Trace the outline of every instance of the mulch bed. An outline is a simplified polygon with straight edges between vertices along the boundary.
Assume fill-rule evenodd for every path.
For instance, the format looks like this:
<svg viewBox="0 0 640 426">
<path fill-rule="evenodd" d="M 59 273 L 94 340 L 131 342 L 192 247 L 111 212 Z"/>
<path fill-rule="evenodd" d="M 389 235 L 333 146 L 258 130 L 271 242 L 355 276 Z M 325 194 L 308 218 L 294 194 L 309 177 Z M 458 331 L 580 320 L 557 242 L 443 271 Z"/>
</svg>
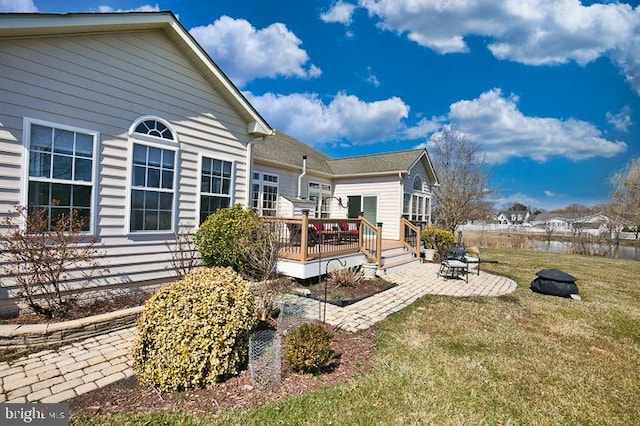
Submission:
<svg viewBox="0 0 640 426">
<path fill-rule="evenodd" d="M 78 305 L 71 308 L 65 317 L 61 318 L 47 318 L 33 314 L 23 313 L 15 317 L 0 320 L 0 324 L 31 324 L 52 323 L 85 318 L 89 316 L 113 312 L 119 310 L 139 306 L 141 306 L 151 294 L 149 293 L 139 293 L 132 295 L 115 297 L 107 300 L 98 300 L 86 305 Z"/>
<path fill-rule="evenodd" d="M 163 412 L 177 410 L 196 416 L 218 412 L 223 409 L 246 409 L 258 407 L 273 401 L 282 400 L 306 393 L 324 386 L 332 386 L 349 381 L 358 375 L 371 371 L 376 344 L 375 330 L 370 329 L 356 333 L 337 332 L 333 342 L 333 348 L 337 355 L 335 366 L 329 371 L 316 376 L 309 374 L 294 374 L 283 365 L 283 380 L 281 386 L 276 388 L 264 388 L 253 384 L 248 370 L 210 388 L 177 393 L 161 394 L 151 389 L 140 386 L 134 376 L 69 400 L 70 410 L 74 416 L 84 414 L 137 413 Z"/>
<path fill-rule="evenodd" d="M 344 286 L 336 287 L 334 285 L 323 282 L 310 284 L 303 287 L 311 292 L 310 297 L 320 301 L 325 301 L 325 286 L 327 291 L 326 296 L 327 303 L 333 304 L 339 306 L 346 306 L 383 291 L 395 286 L 396 285 L 380 278 L 373 279 L 365 279 L 353 287 Z"/>
</svg>

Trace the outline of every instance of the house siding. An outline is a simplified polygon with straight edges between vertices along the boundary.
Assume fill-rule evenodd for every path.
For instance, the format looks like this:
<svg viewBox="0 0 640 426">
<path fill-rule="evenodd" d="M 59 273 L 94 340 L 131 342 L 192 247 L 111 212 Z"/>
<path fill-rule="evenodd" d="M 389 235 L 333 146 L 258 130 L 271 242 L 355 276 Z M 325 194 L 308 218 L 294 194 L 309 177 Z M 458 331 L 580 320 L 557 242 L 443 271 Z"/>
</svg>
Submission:
<svg viewBox="0 0 640 426">
<path fill-rule="evenodd" d="M 361 178 L 339 179 L 334 180 L 334 196 L 343 199 L 343 203 L 346 203 L 347 197 L 359 195 L 366 196 L 378 196 L 377 221 L 383 223 L 382 232 L 383 239 L 391 239 L 398 240 L 400 233 L 400 221 L 402 205 L 402 200 L 401 181 L 398 176 L 394 176 L 382 177 L 379 176 L 370 178 Z M 332 216 L 338 218 L 343 218 L 347 216 L 347 209 L 341 208 L 335 199 L 332 204 Z"/>
<path fill-rule="evenodd" d="M 128 131 L 133 122 L 142 116 L 154 116 L 169 122 L 177 134 L 179 142 L 176 188 L 176 224 L 182 222 L 197 223 L 199 155 L 233 160 L 235 181 L 232 201 L 244 204 L 247 193 L 246 145 L 249 141 L 246 122 L 221 96 L 178 48 L 160 31 L 143 32 L 0 40 L 0 157 L 0 219 L 6 215 L 12 205 L 22 202 L 24 183 L 21 178 L 23 161 L 23 121 L 24 117 L 100 132 L 98 155 L 94 160 L 98 168 L 98 176 L 93 189 L 98 192 L 95 230 L 99 245 L 106 255 L 102 262 L 111 272 L 102 284 L 115 284 L 141 280 L 167 278 L 173 274 L 167 268 L 170 256 L 164 242 L 173 239 L 172 233 L 158 234 L 126 233 L 128 189 L 127 184 L 130 172 Z"/>
</svg>

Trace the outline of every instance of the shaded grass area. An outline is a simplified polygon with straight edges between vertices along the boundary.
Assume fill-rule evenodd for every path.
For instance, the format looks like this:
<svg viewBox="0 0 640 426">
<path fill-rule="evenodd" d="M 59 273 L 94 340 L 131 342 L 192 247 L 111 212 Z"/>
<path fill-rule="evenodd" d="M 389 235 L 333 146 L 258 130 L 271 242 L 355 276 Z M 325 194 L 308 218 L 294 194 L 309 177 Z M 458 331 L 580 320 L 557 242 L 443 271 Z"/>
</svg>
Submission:
<svg viewBox="0 0 640 426">
<path fill-rule="evenodd" d="M 483 266 L 484 270 L 510 277 L 518 283 L 518 289 L 512 294 L 496 298 L 459 298 L 428 296 L 379 324 L 379 347 L 373 372 L 346 385 L 317 391 L 250 411 L 226 411 L 196 419 L 177 413 L 142 416 L 129 415 L 75 419 L 74 424 L 330 424 L 577 424 L 636 424 L 640 415 L 640 267 L 640 262 L 534 252 L 484 250 L 483 257 L 500 263 Z M 544 268 L 561 269 L 577 277 L 582 302 L 531 293 L 529 286 L 537 271 Z"/>
</svg>

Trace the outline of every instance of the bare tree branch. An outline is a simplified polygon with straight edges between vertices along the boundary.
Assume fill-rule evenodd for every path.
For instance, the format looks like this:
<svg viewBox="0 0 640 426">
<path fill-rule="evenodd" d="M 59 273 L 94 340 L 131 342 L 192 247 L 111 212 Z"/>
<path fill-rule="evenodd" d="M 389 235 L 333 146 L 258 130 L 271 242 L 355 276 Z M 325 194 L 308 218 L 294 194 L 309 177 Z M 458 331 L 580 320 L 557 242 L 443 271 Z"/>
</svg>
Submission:
<svg viewBox="0 0 640 426">
<path fill-rule="evenodd" d="M 443 131 L 433 136 L 431 142 L 431 152 L 440 186 L 435 188 L 435 206 L 436 222 L 444 228 L 454 232 L 457 225 L 464 220 L 485 218 L 490 212 L 490 207 L 486 200 L 487 196 L 492 192 L 487 187 L 487 177 L 484 169 L 485 161 L 484 156 L 480 154 L 478 146 L 467 141 L 462 133 L 455 131 L 452 126 L 445 126 Z"/>
</svg>

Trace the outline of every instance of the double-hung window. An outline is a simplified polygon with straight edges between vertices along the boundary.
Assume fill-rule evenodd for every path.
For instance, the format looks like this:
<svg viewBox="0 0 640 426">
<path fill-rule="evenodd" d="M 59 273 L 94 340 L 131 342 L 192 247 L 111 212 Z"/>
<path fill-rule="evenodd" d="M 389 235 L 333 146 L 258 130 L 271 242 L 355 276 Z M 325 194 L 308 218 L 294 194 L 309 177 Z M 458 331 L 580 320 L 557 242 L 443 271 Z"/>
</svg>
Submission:
<svg viewBox="0 0 640 426">
<path fill-rule="evenodd" d="M 131 165 L 131 185 L 129 223 L 130 232 L 149 231 L 173 231 L 174 211 L 176 193 L 175 188 L 177 152 L 177 146 L 174 134 L 165 124 L 154 119 L 148 119 L 136 125 L 132 138 Z M 138 139 L 140 135 L 148 137 Z"/>
<path fill-rule="evenodd" d="M 204 222 L 209 215 L 214 213 L 221 208 L 226 208 L 231 205 L 232 189 L 233 162 L 206 157 L 202 157 L 201 166 L 200 199 L 200 223 Z"/>
<path fill-rule="evenodd" d="M 252 208 L 260 214 L 264 216 L 277 216 L 278 188 L 278 176 L 272 174 L 255 172 L 253 175 L 251 202 Z"/>
<path fill-rule="evenodd" d="M 422 222 L 428 220 L 428 207 L 429 199 L 424 190 L 423 181 L 420 176 L 416 176 L 412 184 L 412 193 L 406 192 L 405 191 L 403 199 L 403 213 L 407 215 L 410 220 Z"/>
<path fill-rule="evenodd" d="M 98 133 L 65 126 L 42 122 L 37 120 L 25 119 L 26 146 L 28 154 L 28 183 L 26 197 L 26 203 L 31 213 L 42 209 L 46 210 L 50 228 L 61 215 L 82 221 L 82 230 L 93 232 L 95 221 L 93 217 L 94 179 L 96 149 L 98 142 Z"/>
</svg>

